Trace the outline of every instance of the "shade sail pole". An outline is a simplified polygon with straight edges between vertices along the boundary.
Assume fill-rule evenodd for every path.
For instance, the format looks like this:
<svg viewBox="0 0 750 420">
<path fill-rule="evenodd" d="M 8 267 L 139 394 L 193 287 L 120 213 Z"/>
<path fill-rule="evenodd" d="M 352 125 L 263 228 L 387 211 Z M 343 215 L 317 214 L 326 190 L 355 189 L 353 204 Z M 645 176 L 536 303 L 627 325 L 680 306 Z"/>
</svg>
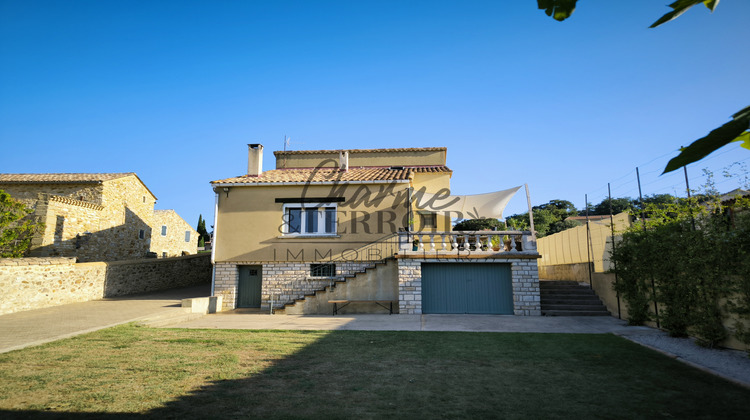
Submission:
<svg viewBox="0 0 750 420">
<path fill-rule="evenodd" d="M 531 230 L 533 236 L 536 237 L 536 234 L 534 226 L 533 214 L 531 202 L 530 197 L 529 188 L 527 183 L 524 184 L 525 188 L 526 194 L 530 220 L 530 232 Z"/>
</svg>

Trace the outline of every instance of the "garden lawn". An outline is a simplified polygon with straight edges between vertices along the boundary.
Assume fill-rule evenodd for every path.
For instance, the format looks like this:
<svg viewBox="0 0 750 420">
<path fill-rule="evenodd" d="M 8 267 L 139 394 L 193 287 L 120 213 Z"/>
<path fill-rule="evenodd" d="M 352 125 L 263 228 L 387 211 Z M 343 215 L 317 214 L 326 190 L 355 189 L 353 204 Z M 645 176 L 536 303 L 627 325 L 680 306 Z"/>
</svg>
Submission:
<svg viewBox="0 0 750 420">
<path fill-rule="evenodd" d="M 147 328 L 131 324 L 0 355 L 0 418 L 124 418 L 133 417 L 218 418 L 224 417 L 281 418 L 520 418 L 622 419 L 645 418 L 750 418 L 750 390 L 705 373 L 613 335 L 435 332 L 194 330 Z"/>
</svg>

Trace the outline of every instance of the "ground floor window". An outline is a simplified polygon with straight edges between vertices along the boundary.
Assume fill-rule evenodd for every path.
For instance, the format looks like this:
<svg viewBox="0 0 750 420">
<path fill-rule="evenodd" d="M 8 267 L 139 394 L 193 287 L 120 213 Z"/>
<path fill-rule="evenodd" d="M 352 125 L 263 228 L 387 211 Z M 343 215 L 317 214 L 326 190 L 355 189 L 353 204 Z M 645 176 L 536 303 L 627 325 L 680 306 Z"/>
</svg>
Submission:
<svg viewBox="0 0 750 420">
<path fill-rule="evenodd" d="M 310 273 L 311 277 L 335 277 L 336 273 L 336 265 L 332 263 L 325 263 L 321 264 L 310 264 Z"/>
</svg>

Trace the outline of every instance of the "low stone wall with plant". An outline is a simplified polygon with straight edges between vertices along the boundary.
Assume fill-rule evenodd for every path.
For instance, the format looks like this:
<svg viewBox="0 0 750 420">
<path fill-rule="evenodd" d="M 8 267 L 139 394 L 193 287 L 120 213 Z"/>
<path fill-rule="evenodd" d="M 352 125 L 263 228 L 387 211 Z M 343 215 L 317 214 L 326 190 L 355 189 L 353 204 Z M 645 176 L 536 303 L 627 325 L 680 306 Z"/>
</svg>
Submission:
<svg viewBox="0 0 750 420">
<path fill-rule="evenodd" d="M 182 257 L 109 262 L 76 263 L 74 258 L 59 257 L 41 258 L 0 259 L 0 315 L 27 310 L 37 309 L 71 303 L 80 302 L 207 283 L 211 281 L 211 270 L 210 253 Z"/>
</svg>

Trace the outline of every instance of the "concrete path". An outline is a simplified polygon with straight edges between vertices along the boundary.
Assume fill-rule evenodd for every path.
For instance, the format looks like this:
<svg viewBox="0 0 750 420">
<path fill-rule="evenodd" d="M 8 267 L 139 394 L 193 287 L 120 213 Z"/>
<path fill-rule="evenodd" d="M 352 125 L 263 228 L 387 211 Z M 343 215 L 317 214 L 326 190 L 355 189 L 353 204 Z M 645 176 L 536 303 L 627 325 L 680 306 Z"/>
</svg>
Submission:
<svg viewBox="0 0 750 420">
<path fill-rule="evenodd" d="M 125 323 L 182 311 L 180 307 L 181 299 L 193 297 L 208 296 L 210 292 L 210 284 L 194 287 L 175 289 L 160 292 L 63 305 L 54 307 L 8 314 L 0 316 L 0 353 L 37 345 Z"/>
</svg>

